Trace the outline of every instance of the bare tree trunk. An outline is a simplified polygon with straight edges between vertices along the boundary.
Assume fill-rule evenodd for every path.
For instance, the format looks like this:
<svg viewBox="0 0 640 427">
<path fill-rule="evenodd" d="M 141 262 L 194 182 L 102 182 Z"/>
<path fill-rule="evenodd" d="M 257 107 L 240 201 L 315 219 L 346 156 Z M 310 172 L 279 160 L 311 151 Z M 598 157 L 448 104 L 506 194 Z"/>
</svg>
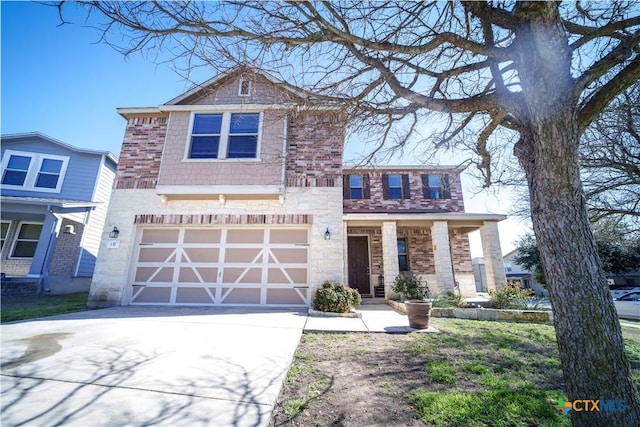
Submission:
<svg viewBox="0 0 640 427">
<path fill-rule="evenodd" d="M 515 152 L 525 172 L 529 188 L 532 220 L 554 312 L 554 321 L 568 400 L 612 400 L 623 403 L 625 411 L 571 411 L 572 423 L 577 426 L 637 426 L 640 421 L 640 400 L 635 389 L 628 360 L 625 353 L 621 329 L 589 224 L 579 168 L 579 137 L 576 102 L 573 92 L 574 82 L 571 76 L 571 55 L 565 31 L 556 5 L 546 2 L 522 4 L 523 13 L 534 12 L 531 20 L 517 29 L 519 74 L 523 90 L 522 131 Z"/>
<path fill-rule="evenodd" d="M 637 426 L 640 419 L 640 402 L 637 398 L 628 360 L 625 353 L 621 329 L 589 225 L 579 173 L 577 154 L 577 135 L 575 123 L 570 112 L 555 118 L 555 122 L 540 124 L 528 135 L 523 135 L 518 147 L 520 161 L 526 173 L 530 191 L 532 219 L 554 312 L 554 321 L 568 400 L 615 400 L 619 410 L 621 401 L 625 410 L 619 412 L 607 410 L 584 412 L 571 411 L 573 426 Z"/>
</svg>

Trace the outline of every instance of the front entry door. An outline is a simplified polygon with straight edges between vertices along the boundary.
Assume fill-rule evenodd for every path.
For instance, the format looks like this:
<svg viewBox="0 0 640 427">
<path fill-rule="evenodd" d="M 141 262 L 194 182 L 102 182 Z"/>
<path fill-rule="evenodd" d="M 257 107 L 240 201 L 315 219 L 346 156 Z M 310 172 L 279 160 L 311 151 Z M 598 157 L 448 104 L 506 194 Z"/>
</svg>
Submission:
<svg viewBox="0 0 640 427">
<path fill-rule="evenodd" d="M 369 269 L 369 261 L 368 236 L 348 236 L 348 277 L 350 287 L 357 289 L 361 295 L 371 295 Z"/>
</svg>

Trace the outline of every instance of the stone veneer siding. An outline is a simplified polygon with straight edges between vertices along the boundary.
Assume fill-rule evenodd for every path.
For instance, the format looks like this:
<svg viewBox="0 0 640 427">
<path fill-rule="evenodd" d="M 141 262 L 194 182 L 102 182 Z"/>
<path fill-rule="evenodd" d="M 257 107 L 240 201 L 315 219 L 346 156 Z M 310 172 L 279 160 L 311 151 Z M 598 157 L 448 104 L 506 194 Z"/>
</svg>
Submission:
<svg viewBox="0 0 640 427">
<path fill-rule="evenodd" d="M 155 188 L 157 183 L 165 138 L 167 131 L 167 117 L 163 116 L 152 117 L 142 116 L 128 119 L 114 183 L 114 189 L 142 189 Z"/>
<path fill-rule="evenodd" d="M 341 114 L 334 112 L 301 111 L 290 115 L 288 123 L 287 156 L 286 166 L 287 164 L 286 178 L 288 187 L 342 187 L 342 157 L 345 123 L 344 118 Z"/>
<path fill-rule="evenodd" d="M 400 213 L 404 211 L 439 212 L 464 212 L 464 205 L 462 189 L 459 177 L 459 172 L 455 170 L 425 168 L 418 170 L 403 170 L 399 169 L 387 170 L 380 169 L 372 170 L 359 169 L 351 171 L 344 170 L 345 177 L 351 174 L 369 174 L 370 190 L 370 199 L 350 199 L 345 197 L 343 204 L 345 213 L 358 212 L 387 212 Z M 423 193 L 422 174 L 449 174 L 450 190 L 451 198 L 443 199 L 425 199 Z M 409 179 L 410 198 L 402 199 L 384 199 L 383 190 L 383 176 L 388 174 L 407 174 Z"/>
</svg>

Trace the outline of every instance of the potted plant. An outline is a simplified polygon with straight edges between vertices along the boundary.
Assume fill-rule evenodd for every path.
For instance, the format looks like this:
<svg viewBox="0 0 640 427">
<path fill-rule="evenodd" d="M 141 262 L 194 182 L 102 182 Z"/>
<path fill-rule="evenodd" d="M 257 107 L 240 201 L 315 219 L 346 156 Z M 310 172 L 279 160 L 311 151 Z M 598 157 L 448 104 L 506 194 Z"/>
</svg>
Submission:
<svg viewBox="0 0 640 427">
<path fill-rule="evenodd" d="M 396 277 L 393 288 L 393 291 L 401 294 L 406 298 L 404 302 L 409 321 L 410 327 L 417 329 L 424 329 L 428 328 L 429 324 L 430 313 L 432 308 L 432 303 L 427 300 L 430 294 L 427 284 L 414 277 L 409 278 L 402 274 Z"/>
</svg>

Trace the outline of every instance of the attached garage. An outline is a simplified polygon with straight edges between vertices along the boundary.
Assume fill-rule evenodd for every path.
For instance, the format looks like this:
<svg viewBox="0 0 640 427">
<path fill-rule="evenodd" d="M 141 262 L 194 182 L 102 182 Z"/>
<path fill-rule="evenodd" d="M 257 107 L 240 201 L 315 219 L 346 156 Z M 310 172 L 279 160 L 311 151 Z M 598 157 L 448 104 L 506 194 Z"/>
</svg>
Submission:
<svg viewBox="0 0 640 427">
<path fill-rule="evenodd" d="M 275 306 L 308 306 L 309 250 L 309 230 L 305 228 L 272 228 L 183 227 L 179 228 L 141 228 L 134 267 L 130 304 L 135 305 L 252 305 Z"/>
</svg>

